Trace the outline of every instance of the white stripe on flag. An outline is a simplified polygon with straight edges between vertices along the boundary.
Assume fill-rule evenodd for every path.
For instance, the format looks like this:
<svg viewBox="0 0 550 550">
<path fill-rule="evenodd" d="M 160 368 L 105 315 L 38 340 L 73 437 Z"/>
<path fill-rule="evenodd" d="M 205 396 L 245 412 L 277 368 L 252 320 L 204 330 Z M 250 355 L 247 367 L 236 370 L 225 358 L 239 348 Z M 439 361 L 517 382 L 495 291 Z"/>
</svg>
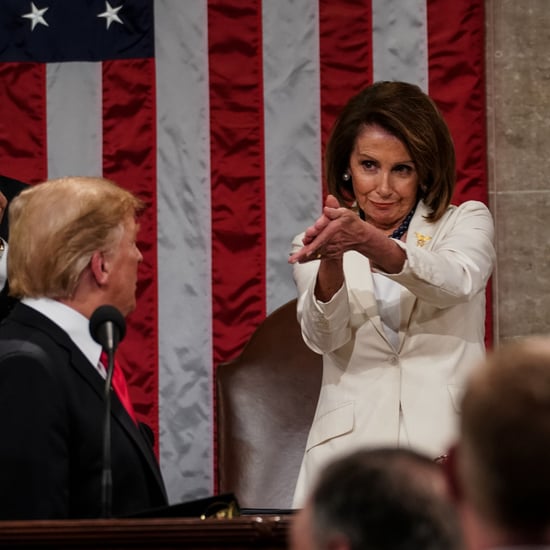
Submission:
<svg viewBox="0 0 550 550">
<path fill-rule="evenodd" d="M 87 62 L 66 62 L 47 64 L 47 111 L 48 177 L 52 178 L 73 175 L 102 175 L 102 143 L 101 76 L 101 63 Z"/>
<path fill-rule="evenodd" d="M 207 34 L 207 11 L 205 2 L 182 2 L 178 0 L 156 0 L 155 5 L 156 67 L 157 71 L 158 193 L 159 371 L 160 462 L 171 502 L 203 497 L 213 492 L 212 407 L 211 268 L 209 134 Z"/>
<path fill-rule="evenodd" d="M 373 34 L 373 80 L 401 80 L 419 85 L 424 91 L 428 92 L 428 62 L 426 0 L 372 0 Z"/>
<path fill-rule="evenodd" d="M 266 208 L 266 309 L 269 313 L 296 295 L 291 268 L 285 260 L 288 255 L 292 238 L 310 224 L 321 210 L 322 192 L 321 167 L 321 149 L 318 129 L 320 124 L 319 103 L 319 65 L 318 4 L 308 0 L 280 0 L 276 2 L 264 0 L 263 5 L 264 118 L 265 138 Z"/>
</svg>

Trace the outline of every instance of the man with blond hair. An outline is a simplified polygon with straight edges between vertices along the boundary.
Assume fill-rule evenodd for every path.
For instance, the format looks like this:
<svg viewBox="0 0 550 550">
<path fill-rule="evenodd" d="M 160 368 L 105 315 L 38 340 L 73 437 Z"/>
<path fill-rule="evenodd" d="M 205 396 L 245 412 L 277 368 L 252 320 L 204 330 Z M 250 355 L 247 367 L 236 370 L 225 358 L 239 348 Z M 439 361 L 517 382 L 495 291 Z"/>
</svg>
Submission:
<svg viewBox="0 0 550 550">
<path fill-rule="evenodd" d="M 70 177 L 43 182 L 23 191 L 10 205 L 10 249 L 8 259 L 8 275 L 11 293 L 20 300 L 0 327 L 0 411 L 5 427 L 0 443 L 0 519 L 96 518 L 102 515 L 103 431 L 105 368 L 100 361 L 101 347 L 89 334 L 89 318 L 102 305 L 112 305 L 125 316 L 134 309 L 138 266 L 143 258 L 136 244 L 137 218 L 144 205 L 137 197 L 107 179 L 88 177 Z M 153 450 L 150 431 L 130 416 L 115 392 L 111 397 L 111 422 L 112 516 L 126 515 L 167 504 L 166 492 Z"/>
<path fill-rule="evenodd" d="M 550 338 L 532 335 L 503 345 L 488 356 L 484 363 L 470 378 L 463 398 L 460 433 L 458 443 L 451 454 L 448 464 L 451 476 L 451 484 L 463 525 L 468 548 L 474 550 L 520 547 L 550 547 Z"/>
</svg>

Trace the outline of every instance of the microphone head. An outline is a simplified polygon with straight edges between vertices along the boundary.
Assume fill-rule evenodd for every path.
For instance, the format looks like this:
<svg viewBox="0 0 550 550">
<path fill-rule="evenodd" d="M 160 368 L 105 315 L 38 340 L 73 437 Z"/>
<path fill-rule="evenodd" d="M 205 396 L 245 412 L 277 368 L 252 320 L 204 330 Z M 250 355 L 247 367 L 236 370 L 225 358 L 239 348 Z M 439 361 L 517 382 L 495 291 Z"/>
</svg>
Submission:
<svg viewBox="0 0 550 550">
<path fill-rule="evenodd" d="M 126 326 L 125 320 L 121 312 L 113 306 L 109 305 L 102 305 L 95 310 L 90 318 L 89 325 L 90 333 L 93 339 L 101 345 L 103 349 L 107 350 L 111 348 L 115 349 L 118 344 L 125 336 Z M 114 342 L 110 342 L 111 338 Z"/>
</svg>

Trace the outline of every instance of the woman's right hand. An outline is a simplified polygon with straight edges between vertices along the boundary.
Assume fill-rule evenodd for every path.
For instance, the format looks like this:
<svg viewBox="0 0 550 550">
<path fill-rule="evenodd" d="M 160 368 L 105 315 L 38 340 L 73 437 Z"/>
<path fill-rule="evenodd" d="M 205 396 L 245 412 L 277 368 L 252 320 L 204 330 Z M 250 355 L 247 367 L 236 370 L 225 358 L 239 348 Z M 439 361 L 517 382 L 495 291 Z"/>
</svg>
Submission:
<svg viewBox="0 0 550 550">
<path fill-rule="evenodd" d="M 289 257 L 289 263 L 301 263 L 321 259 L 341 259 L 344 252 L 353 248 L 364 222 L 350 209 L 340 206 L 336 198 L 332 195 L 327 195 L 322 215 L 317 219 L 315 223 L 306 230 L 303 240 L 304 246 Z"/>
</svg>

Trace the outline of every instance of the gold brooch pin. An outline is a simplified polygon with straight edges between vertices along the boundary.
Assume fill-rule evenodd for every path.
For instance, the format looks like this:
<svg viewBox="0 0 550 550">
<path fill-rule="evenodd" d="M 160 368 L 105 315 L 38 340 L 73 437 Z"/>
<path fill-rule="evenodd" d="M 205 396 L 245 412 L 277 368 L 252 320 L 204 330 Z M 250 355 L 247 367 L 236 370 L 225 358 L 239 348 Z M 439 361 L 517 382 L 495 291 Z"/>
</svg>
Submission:
<svg viewBox="0 0 550 550">
<path fill-rule="evenodd" d="M 423 247 L 427 242 L 431 240 L 431 236 L 420 234 L 422 233 L 415 232 L 415 233 L 417 240 L 417 246 L 419 247 Z"/>
</svg>

